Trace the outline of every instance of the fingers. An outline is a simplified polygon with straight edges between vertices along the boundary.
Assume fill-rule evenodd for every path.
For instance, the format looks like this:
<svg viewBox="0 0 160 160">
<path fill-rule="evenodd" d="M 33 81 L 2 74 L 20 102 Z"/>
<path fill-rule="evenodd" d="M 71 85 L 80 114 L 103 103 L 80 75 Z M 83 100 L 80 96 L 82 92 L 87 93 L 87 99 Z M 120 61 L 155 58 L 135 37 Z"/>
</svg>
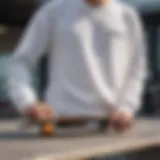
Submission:
<svg viewBox="0 0 160 160">
<path fill-rule="evenodd" d="M 44 104 L 37 104 L 39 105 L 34 105 L 32 106 L 27 108 L 24 113 L 23 116 L 34 119 L 34 120 L 39 121 L 48 120 L 52 120 L 54 118 L 54 114 L 53 111 L 48 105 Z"/>
<path fill-rule="evenodd" d="M 119 113 L 117 112 L 115 112 L 111 114 L 109 118 L 109 121 L 110 125 L 114 125 L 116 122 L 117 124 L 117 122 L 119 118 Z"/>
<path fill-rule="evenodd" d="M 117 121 L 114 125 L 114 129 L 119 132 L 122 132 L 127 130 L 130 129 L 131 125 L 130 121 L 123 119 L 119 119 L 119 121 Z"/>
<path fill-rule="evenodd" d="M 43 105 L 38 108 L 36 108 L 36 112 L 38 113 L 36 113 L 39 119 L 46 120 L 51 120 L 53 117 L 53 113 L 52 109 L 48 106 L 47 105 Z"/>
<path fill-rule="evenodd" d="M 131 128 L 133 123 L 133 118 L 132 116 L 127 114 L 128 113 L 122 112 L 115 112 L 113 113 L 112 113 L 109 119 L 109 122 L 112 127 L 117 131 L 121 132 L 127 130 Z"/>
<path fill-rule="evenodd" d="M 41 108 L 39 109 L 37 108 L 34 113 L 35 118 L 39 120 L 51 120 L 53 117 L 52 110 L 51 112 L 49 108 Z"/>
</svg>

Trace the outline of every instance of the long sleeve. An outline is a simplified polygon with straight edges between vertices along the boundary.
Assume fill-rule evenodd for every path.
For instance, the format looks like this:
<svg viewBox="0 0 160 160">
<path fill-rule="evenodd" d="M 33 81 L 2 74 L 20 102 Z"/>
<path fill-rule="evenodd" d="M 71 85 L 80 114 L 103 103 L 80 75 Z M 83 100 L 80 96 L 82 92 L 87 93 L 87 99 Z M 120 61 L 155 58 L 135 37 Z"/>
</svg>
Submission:
<svg viewBox="0 0 160 160">
<path fill-rule="evenodd" d="M 142 99 L 143 91 L 145 85 L 145 81 L 147 76 L 147 60 L 146 49 L 145 40 L 143 32 L 143 28 L 140 20 L 136 12 L 134 11 L 132 11 L 132 13 L 130 17 L 134 25 L 134 29 L 135 33 L 133 31 L 133 37 L 131 37 L 133 40 L 132 44 L 133 54 L 134 54 L 133 57 L 131 67 L 127 80 L 123 89 L 120 95 L 119 100 L 117 106 L 120 107 L 120 110 L 124 110 L 128 112 L 133 115 L 140 109 Z"/>
<path fill-rule="evenodd" d="M 11 101 L 19 110 L 21 110 L 25 107 L 32 104 L 37 101 L 38 98 L 33 87 L 31 83 L 33 70 L 34 70 L 36 66 L 38 61 L 42 55 L 46 50 L 48 41 L 48 33 L 49 31 L 48 18 L 45 12 L 41 9 L 42 10 L 37 11 L 33 17 L 30 21 L 28 26 L 20 42 L 20 43 L 14 53 L 11 61 L 9 75 L 9 85 L 8 90 Z"/>
</svg>

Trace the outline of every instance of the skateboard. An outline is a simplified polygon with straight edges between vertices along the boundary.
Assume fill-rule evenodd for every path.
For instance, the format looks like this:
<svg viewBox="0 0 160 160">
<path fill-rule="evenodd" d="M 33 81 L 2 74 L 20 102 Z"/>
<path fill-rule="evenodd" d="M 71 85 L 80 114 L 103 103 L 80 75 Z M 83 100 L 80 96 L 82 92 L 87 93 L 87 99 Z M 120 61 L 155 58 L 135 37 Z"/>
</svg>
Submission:
<svg viewBox="0 0 160 160">
<path fill-rule="evenodd" d="M 23 126 L 37 125 L 38 125 L 39 129 L 39 132 L 41 136 L 46 137 L 54 136 L 54 134 L 56 130 L 56 128 L 61 127 L 61 128 L 65 127 L 69 128 L 71 127 L 75 127 L 82 126 L 91 121 L 96 122 L 98 122 L 98 131 L 101 132 L 105 132 L 107 130 L 108 126 L 108 121 L 106 117 L 104 118 L 86 117 L 61 117 L 56 120 L 48 121 L 39 121 L 39 122 L 32 119 L 27 119 L 29 120 L 25 121 L 25 125 L 23 123 Z"/>
</svg>

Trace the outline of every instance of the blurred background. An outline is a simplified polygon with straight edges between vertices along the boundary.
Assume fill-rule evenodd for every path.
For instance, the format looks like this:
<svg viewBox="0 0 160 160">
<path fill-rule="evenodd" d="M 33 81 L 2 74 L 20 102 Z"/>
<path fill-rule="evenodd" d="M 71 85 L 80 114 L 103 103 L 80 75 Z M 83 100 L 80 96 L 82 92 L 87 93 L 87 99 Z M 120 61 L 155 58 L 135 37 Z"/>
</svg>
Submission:
<svg viewBox="0 0 160 160">
<path fill-rule="evenodd" d="M 9 118 L 16 118 L 19 116 L 15 108 L 13 108 L 9 101 L 7 94 L 7 87 L 8 65 L 14 49 L 19 41 L 25 27 L 29 19 L 33 13 L 37 8 L 48 0 L 0 0 L 0 119 Z M 142 110 L 140 111 L 140 115 L 143 114 L 151 116 L 158 114 L 158 110 L 160 110 L 160 24 L 160 0 L 120 0 L 136 7 L 141 16 L 141 18 L 144 24 L 146 38 L 147 40 L 148 52 L 147 56 L 149 63 L 150 74 L 146 85 L 144 94 L 143 99 Z M 34 76 L 33 82 L 36 89 L 40 96 L 43 96 L 43 88 L 44 90 L 46 80 L 44 74 L 46 74 L 45 70 L 47 69 L 47 61 L 46 57 L 43 57 L 36 70 Z"/>
</svg>

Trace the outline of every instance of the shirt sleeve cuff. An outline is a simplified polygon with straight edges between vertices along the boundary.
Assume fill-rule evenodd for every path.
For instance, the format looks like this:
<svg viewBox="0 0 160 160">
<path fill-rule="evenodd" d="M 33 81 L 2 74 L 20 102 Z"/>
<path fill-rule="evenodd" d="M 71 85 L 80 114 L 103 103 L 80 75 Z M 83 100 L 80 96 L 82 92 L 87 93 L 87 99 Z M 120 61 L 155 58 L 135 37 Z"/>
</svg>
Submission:
<svg viewBox="0 0 160 160">
<path fill-rule="evenodd" d="M 137 111 L 134 107 L 126 105 L 122 105 L 119 107 L 119 111 L 121 111 L 125 112 L 130 115 L 133 116 L 135 116 L 137 112 Z"/>
<path fill-rule="evenodd" d="M 24 98 L 23 100 L 19 101 L 19 105 L 18 103 L 17 107 L 20 113 L 22 113 L 26 107 L 27 108 L 29 106 L 30 106 L 36 103 L 37 101 L 37 99 L 35 95 L 31 95 L 29 96 Z"/>
<path fill-rule="evenodd" d="M 26 107 L 30 106 L 37 102 L 37 98 L 36 95 L 32 89 L 28 88 L 24 88 L 22 89 L 16 92 L 18 93 L 14 94 L 16 93 L 12 94 L 13 103 L 14 103 L 16 108 L 17 108 L 20 113 L 22 113 Z"/>
</svg>

